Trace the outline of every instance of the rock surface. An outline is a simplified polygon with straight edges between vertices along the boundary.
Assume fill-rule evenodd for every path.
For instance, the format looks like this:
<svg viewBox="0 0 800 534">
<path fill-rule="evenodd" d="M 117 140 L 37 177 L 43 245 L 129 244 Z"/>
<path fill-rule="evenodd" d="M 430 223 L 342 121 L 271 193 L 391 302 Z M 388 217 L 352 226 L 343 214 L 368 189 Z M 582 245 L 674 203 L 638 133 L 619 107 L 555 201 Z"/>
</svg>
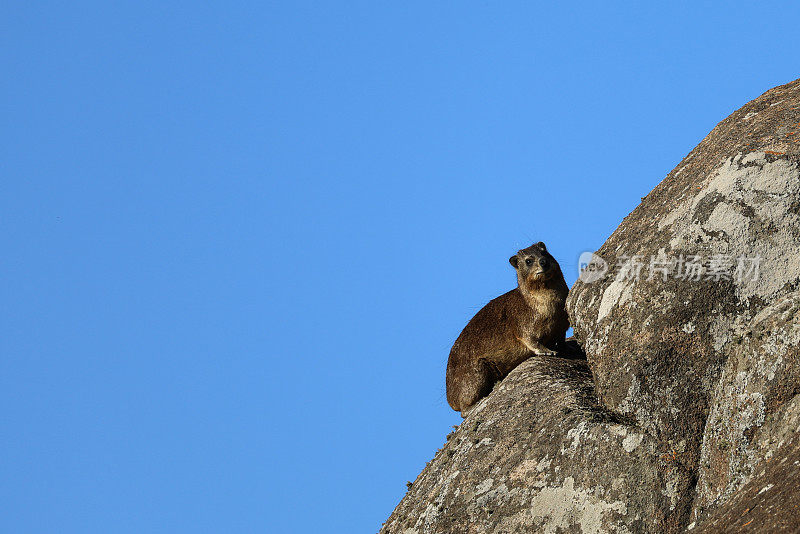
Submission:
<svg viewBox="0 0 800 534">
<path fill-rule="evenodd" d="M 758 506 L 773 519 L 760 523 L 778 528 L 797 514 L 782 504 L 797 496 L 788 471 L 800 469 L 797 436 L 800 417 L 800 153 L 800 80 L 770 90 L 724 120 L 662 181 L 622 223 L 596 254 L 607 263 L 608 272 L 597 280 L 578 281 L 571 290 L 567 305 L 576 335 L 589 362 L 537 357 L 520 366 L 472 411 L 424 471 L 386 523 L 382 532 L 680 532 L 688 527 L 703 532 L 730 519 L 742 506 Z M 755 520 L 742 528 L 755 532 L 773 532 Z"/>
<path fill-rule="evenodd" d="M 690 534 L 727 534 L 756 532 L 773 534 L 796 533 L 800 527 L 800 506 L 797 501 L 798 488 L 800 488 L 800 437 L 795 430 L 772 458 L 766 459 L 751 480 L 740 489 L 697 529 L 690 525 Z"/>
<path fill-rule="evenodd" d="M 456 532 L 460 533 L 505 532 L 636 532 L 652 530 L 668 516 L 675 497 L 667 490 L 674 484 L 671 470 L 665 468 L 670 460 L 660 456 L 651 437 L 617 421 L 596 403 L 590 371 L 585 361 L 550 357 L 528 359 L 502 381 L 491 394 L 476 405 L 413 484 L 407 495 L 385 524 L 383 532 Z"/>
<path fill-rule="evenodd" d="M 700 518 L 726 501 L 750 479 L 763 460 L 770 461 L 778 454 L 777 449 L 800 430 L 800 308 L 800 293 L 793 293 L 761 311 L 753 320 L 726 363 L 715 391 L 703 438 L 694 519 Z"/>
</svg>

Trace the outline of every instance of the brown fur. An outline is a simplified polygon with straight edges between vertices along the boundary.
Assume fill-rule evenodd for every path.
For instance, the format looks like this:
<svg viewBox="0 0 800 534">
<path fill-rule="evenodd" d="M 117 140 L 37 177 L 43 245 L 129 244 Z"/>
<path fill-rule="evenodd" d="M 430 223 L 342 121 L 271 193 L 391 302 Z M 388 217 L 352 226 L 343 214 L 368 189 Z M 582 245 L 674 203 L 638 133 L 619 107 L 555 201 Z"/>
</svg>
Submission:
<svg viewBox="0 0 800 534">
<path fill-rule="evenodd" d="M 495 383 L 501 380 L 518 365 L 534 354 L 552 355 L 564 341 L 569 324 L 565 306 L 568 289 L 559 265 L 541 242 L 520 251 L 508 260 L 517 271 L 518 287 L 492 300 L 472 318 L 454 343 L 449 356 L 446 373 L 447 401 L 454 410 L 462 412 L 490 393 Z"/>
</svg>

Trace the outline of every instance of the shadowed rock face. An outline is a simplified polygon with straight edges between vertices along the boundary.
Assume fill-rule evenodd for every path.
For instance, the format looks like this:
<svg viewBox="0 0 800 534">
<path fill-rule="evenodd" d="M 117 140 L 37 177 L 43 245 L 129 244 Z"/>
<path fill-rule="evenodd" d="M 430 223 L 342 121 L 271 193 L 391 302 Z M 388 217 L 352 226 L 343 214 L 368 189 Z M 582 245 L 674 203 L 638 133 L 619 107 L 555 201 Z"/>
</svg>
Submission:
<svg viewBox="0 0 800 534">
<path fill-rule="evenodd" d="M 589 283 L 577 281 L 566 302 L 575 333 L 586 354 L 587 362 L 535 357 L 520 366 L 474 409 L 425 470 L 386 523 L 383 532 L 654 532 L 707 531 L 744 506 L 765 503 L 776 529 L 783 523 L 782 504 L 797 496 L 788 470 L 800 448 L 795 438 L 800 420 L 800 121 L 800 80 L 771 90 L 726 118 L 643 200 L 596 253 L 612 266 L 607 276 Z M 671 263 L 665 280 L 660 270 L 648 279 L 650 262 L 697 257 L 704 263 L 699 281 L 675 276 L 678 265 Z M 713 258 L 734 258 L 727 275 L 713 275 Z M 748 272 L 735 272 L 739 258 L 758 258 L 758 275 L 752 272 L 753 263 L 743 260 Z M 643 265 L 640 278 L 620 276 L 627 265 L 629 275 L 639 260 Z M 754 521 L 743 528 L 755 532 L 773 532 Z M 771 484 L 779 491 L 753 494 Z"/>
</svg>

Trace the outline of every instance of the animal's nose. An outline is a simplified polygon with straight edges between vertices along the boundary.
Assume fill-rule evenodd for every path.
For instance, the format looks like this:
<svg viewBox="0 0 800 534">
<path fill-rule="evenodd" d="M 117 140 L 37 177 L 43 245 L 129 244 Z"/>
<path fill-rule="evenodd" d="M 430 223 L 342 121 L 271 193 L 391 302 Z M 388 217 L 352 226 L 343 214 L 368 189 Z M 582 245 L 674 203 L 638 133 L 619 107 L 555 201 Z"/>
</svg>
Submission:
<svg viewBox="0 0 800 534">
<path fill-rule="evenodd" d="M 540 258 L 539 260 L 539 264 L 542 269 L 546 269 L 548 267 L 549 263 L 548 259 L 546 258 Z"/>
</svg>

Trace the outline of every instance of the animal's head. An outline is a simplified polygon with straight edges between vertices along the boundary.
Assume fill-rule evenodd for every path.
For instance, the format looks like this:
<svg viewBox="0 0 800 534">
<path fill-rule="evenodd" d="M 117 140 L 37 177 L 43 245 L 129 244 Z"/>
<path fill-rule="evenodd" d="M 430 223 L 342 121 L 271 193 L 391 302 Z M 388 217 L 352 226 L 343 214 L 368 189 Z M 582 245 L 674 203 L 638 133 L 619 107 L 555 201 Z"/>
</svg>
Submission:
<svg viewBox="0 0 800 534">
<path fill-rule="evenodd" d="M 538 286 L 546 285 L 547 281 L 553 279 L 563 279 L 563 275 L 557 262 L 548 252 L 543 242 L 538 242 L 531 246 L 520 251 L 509 259 L 510 264 L 515 268 L 520 288 L 534 289 Z"/>
</svg>

